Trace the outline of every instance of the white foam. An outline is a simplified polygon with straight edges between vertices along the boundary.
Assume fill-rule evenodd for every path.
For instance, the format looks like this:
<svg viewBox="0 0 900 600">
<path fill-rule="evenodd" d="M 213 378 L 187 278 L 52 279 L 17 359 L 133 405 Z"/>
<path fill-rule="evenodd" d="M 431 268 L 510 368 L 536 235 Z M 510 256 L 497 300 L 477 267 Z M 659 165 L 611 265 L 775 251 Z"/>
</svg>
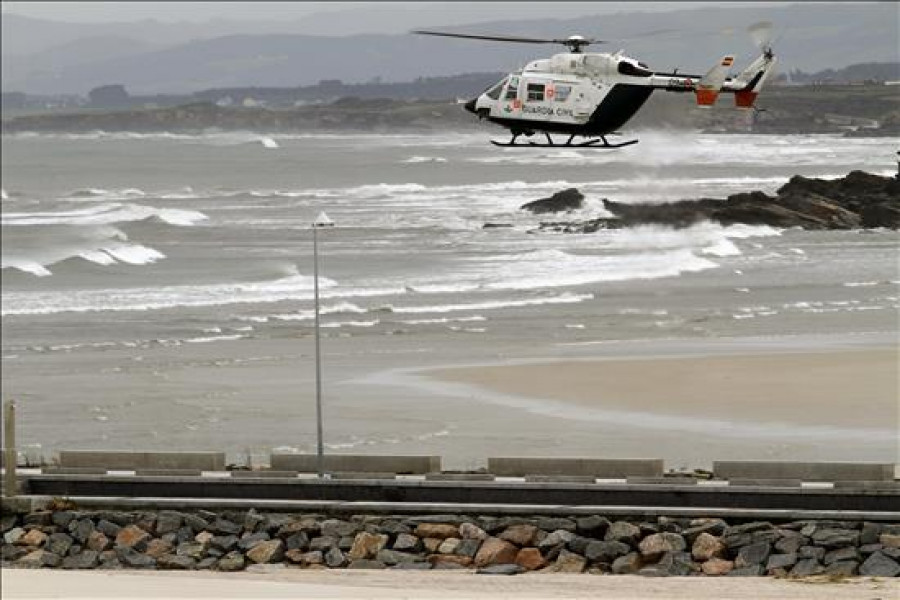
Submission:
<svg viewBox="0 0 900 600">
<path fill-rule="evenodd" d="M 332 322 L 322 324 L 321 327 L 326 328 L 355 327 L 370 328 L 380 323 L 380 320 L 376 319 L 369 321 L 354 321 Z"/>
<path fill-rule="evenodd" d="M 265 148 L 270 149 L 276 149 L 280 148 L 279 144 L 275 140 L 270 137 L 262 137 L 259 141 Z"/>
<path fill-rule="evenodd" d="M 2 269 L 11 268 L 40 277 L 45 277 L 53 274 L 44 266 L 36 262 L 23 260 L 19 260 L 12 258 L 3 257 L 2 265 Z"/>
<path fill-rule="evenodd" d="M 448 163 L 447 159 L 443 157 L 417 156 L 412 156 L 402 161 L 402 163 L 407 164 L 439 163 Z"/>
<path fill-rule="evenodd" d="M 104 251 L 117 260 L 123 262 L 134 265 L 149 264 L 166 257 L 162 253 L 152 248 L 140 245 L 119 245 L 104 248 Z"/>
<path fill-rule="evenodd" d="M 740 255 L 741 252 L 734 243 L 727 239 L 723 239 L 701 250 L 703 254 L 720 257 L 735 256 Z"/>
<path fill-rule="evenodd" d="M 232 335 L 204 336 L 185 339 L 184 342 L 189 343 L 209 343 L 223 341 L 236 341 L 247 336 L 239 334 Z"/>
<path fill-rule="evenodd" d="M 437 324 L 444 324 L 452 322 L 473 322 L 484 321 L 488 320 L 483 316 L 476 315 L 468 317 L 446 318 L 421 319 L 405 320 L 401 320 L 400 323 L 410 325 Z"/>
<path fill-rule="evenodd" d="M 71 211 L 29 212 L 3 213 L 0 223 L 6 226 L 67 225 L 99 225 L 139 221 L 154 218 L 172 225 L 183 226 L 190 226 L 208 218 L 205 214 L 190 210 L 166 208 L 157 208 L 143 205 L 126 203 L 108 203 Z"/>
<path fill-rule="evenodd" d="M 556 296 L 528 299 L 512 299 L 441 305 L 399 306 L 387 306 L 382 309 L 390 312 L 402 314 L 416 314 L 439 313 L 474 310 L 486 310 L 535 306 L 550 304 L 566 304 L 583 302 L 594 298 L 594 294 L 582 294 L 567 293 Z"/>
<path fill-rule="evenodd" d="M 1 188 L 0 189 L 0 200 L 9 200 L 9 195 L 5 189 Z"/>
</svg>

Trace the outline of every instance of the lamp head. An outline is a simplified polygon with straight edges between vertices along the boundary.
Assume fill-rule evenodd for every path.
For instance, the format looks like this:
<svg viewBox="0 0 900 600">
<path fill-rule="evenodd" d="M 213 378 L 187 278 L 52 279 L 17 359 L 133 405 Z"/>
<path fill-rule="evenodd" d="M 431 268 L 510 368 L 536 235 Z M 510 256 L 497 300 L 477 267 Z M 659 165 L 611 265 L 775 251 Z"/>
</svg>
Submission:
<svg viewBox="0 0 900 600">
<path fill-rule="evenodd" d="M 313 227 L 333 227 L 334 223 L 324 212 L 320 212 L 313 224 Z"/>
</svg>

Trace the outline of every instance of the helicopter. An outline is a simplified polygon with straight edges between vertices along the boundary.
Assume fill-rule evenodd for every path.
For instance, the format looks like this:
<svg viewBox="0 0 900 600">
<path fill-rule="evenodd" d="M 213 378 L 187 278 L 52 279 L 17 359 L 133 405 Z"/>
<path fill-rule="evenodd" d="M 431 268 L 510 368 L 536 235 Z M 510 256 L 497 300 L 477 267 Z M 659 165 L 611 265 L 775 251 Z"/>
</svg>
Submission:
<svg viewBox="0 0 900 600">
<path fill-rule="evenodd" d="M 636 144 L 638 139 L 611 144 L 605 137 L 615 133 L 636 114 L 655 90 L 680 93 L 694 93 L 698 106 L 711 107 L 721 93 L 733 93 L 736 107 L 755 110 L 754 104 L 763 85 L 772 72 L 776 61 L 770 42 L 771 23 L 767 21 L 751 25 L 748 30 L 762 54 L 734 77 L 728 74 L 735 60 L 733 55 L 725 55 L 704 75 L 652 71 L 646 64 L 623 54 L 622 49 L 615 53 L 584 53 L 585 47 L 606 42 L 577 35 L 559 39 L 530 38 L 526 37 L 464 34 L 414 29 L 413 34 L 505 42 L 539 44 L 560 44 L 568 48 L 568 52 L 556 54 L 549 58 L 531 61 L 520 71 L 511 73 L 473 99 L 464 103 L 464 108 L 478 117 L 510 130 L 512 137 L 508 142 L 490 141 L 498 147 L 549 147 L 614 149 Z M 530 137 L 539 132 L 545 135 L 547 142 L 516 142 L 520 136 Z M 550 133 L 569 135 L 564 143 L 554 142 Z M 575 143 L 576 137 L 589 138 Z"/>
</svg>

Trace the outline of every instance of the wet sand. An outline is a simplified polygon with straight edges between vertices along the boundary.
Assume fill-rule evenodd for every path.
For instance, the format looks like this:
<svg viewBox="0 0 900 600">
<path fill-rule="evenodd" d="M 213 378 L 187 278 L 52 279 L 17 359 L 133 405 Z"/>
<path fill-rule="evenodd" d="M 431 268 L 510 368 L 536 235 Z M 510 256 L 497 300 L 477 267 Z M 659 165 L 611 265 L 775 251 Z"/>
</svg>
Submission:
<svg viewBox="0 0 900 600">
<path fill-rule="evenodd" d="M 582 359 L 509 365 L 443 369 L 430 372 L 430 376 L 450 383 L 471 386 L 487 398 L 492 394 L 557 403 L 557 415 L 563 412 L 559 404 L 567 405 L 572 409 L 606 411 L 610 416 L 670 420 L 675 428 L 686 419 L 721 424 L 776 424 L 783 426 L 872 430 L 889 430 L 898 426 L 898 363 L 898 349 L 894 347 L 861 350 L 762 355 L 586 360 Z"/>
<path fill-rule="evenodd" d="M 513 577 L 475 575 L 470 572 L 321 571 L 286 569 L 264 574 L 243 573 L 227 574 L 204 572 L 177 573 L 171 572 L 96 572 L 90 573 L 5 569 L 2 580 L 2 596 L 6 599 L 65 598 L 255 598 L 354 599 L 361 598 L 398 600 L 428 598 L 461 600 L 514 598 L 519 599 L 546 599 L 601 598 L 619 600 L 655 599 L 690 600 L 698 598 L 773 600 L 777 599 L 844 600 L 894 597 L 900 590 L 900 582 L 894 580 L 852 579 L 837 583 L 815 578 L 799 581 L 768 578 L 715 578 L 675 577 L 662 579 L 627 576 L 604 576 L 552 574 L 529 574 Z"/>
</svg>

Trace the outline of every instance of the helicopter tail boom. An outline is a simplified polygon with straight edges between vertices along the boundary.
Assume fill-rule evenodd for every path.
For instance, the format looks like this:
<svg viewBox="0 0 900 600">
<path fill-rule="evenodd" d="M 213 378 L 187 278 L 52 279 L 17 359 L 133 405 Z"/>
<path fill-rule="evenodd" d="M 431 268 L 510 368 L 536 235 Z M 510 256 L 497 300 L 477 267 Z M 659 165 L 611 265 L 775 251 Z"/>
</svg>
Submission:
<svg viewBox="0 0 900 600">
<path fill-rule="evenodd" d="M 701 106 L 711 106 L 715 103 L 721 90 L 726 80 L 728 71 L 734 61 L 734 56 L 726 55 L 711 69 L 704 75 L 696 85 L 695 92 L 697 104 Z"/>
<path fill-rule="evenodd" d="M 776 60 L 770 53 L 764 53 L 735 78 L 729 87 L 733 88 L 735 99 L 735 105 L 739 108 L 752 108 L 759 93 L 765 82 L 771 74 Z"/>
</svg>

